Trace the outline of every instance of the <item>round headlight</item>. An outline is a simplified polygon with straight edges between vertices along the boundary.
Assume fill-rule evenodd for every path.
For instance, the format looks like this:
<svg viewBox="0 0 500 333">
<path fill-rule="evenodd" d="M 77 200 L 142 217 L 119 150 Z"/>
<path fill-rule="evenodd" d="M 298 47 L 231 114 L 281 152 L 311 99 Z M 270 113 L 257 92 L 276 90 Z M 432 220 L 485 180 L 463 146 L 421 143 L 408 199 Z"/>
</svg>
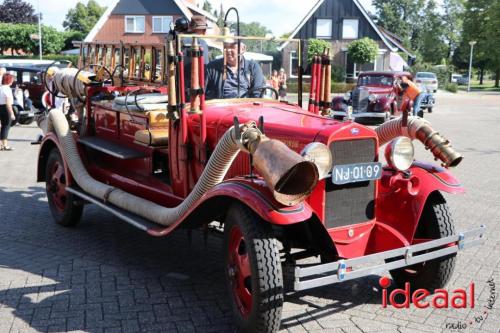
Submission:
<svg viewBox="0 0 500 333">
<path fill-rule="evenodd" d="M 368 98 L 370 102 L 375 102 L 377 100 L 377 96 L 374 94 L 370 94 Z"/>
<path fill-rule="evenodd" d="M 413 162 L 414 158 L 414 147 L 410 139 L 406 137 L 398 137 L 388 144 L 385 151 L 385 157 L 388 164 L 391 168 L 396 169 L 400 171 L 404 171 L 408 170 L 411 166 Z"/>
<path fill-rule="evenodd" d="M 344 96 L 344 100 L 347 101 L 349 101 L 351 98 L 351 94 L 350 92 L 346 92 Z"/>
<path fill-rule="evenodd" d="M 316 166 L 318 170 L 319 176 L 319 180 L 327 177 L 332 168 L 333 162 L 332 155 L 329 148 L 325 144 L 317 142 L 314 142 L 309 144 L 302 150 L 301 155 L 307 160 L 313 162 Z"/>
</svg>

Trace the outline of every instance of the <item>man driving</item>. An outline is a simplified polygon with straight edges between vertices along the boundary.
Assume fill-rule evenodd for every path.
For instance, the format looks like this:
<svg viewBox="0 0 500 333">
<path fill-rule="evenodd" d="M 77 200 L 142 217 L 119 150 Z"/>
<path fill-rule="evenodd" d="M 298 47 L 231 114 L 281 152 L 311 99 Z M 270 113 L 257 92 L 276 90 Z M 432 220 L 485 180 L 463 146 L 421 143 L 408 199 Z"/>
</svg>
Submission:
<svg viewBox="0 0 500 333">
<path fill-rule="evenodd" d="M 246 49 L 245 44 L 241 43 L 240 48 L 241 57 L 238 57 L 238 44 L 236 40 L 230 38 L 224 40 L 224 57 L 211 62 L 206 66 L 205 83 L 206 99 L 239 98 L 244 97 L 251 98 L 260 97 L 262 92 L 260 88 L 265 87 L 265 79 L 259 64 L 254 61 L 245 58 L 243 55 Z M 240 70 L 238 74 L 238 58 L 240 58 Z M 238 76 L 239 78 L 239 90 L 238 87 Z"/>
</svg>

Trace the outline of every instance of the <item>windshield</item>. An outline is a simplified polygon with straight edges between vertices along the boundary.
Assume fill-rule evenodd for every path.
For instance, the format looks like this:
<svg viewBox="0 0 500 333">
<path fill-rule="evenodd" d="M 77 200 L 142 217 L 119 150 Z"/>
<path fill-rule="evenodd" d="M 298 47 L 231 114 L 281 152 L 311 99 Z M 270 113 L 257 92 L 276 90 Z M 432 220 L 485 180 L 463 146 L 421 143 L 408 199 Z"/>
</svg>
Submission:
<svg viewBox="0 0 500 333">
<path fill-rule="evenodd" d="M 432 79 L 436 78 L 436 75 L 433 73 L 417 73 L 416 77 L 421 78 L 428 78 Z"/>
<path fill-rule="evenodd" d="M 381 86 L 392 86 L 393 84 L 393 78 L 389 76 L 381 75 L 369 75 L 371 76 L 365 75 L 367 76 L 360 76 L 358 80 L 358 86 L 383 85 Z"/>
</svg>

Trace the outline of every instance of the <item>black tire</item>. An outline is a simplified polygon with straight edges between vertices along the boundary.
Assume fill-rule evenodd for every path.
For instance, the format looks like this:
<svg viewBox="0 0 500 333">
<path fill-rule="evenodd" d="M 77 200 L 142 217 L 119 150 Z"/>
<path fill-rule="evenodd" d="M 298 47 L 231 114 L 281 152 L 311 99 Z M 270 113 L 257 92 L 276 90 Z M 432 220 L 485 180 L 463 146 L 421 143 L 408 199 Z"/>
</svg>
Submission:
<svg viewBox="0 0 500 333">
<path fill-rule="evenodd" d="M 277 240 L 273 235 L 270 225 L 265 222 L 246 206 L 239 204 L 235 204 L 230 207 L 225 220 L 225 270 L 231 307 L 237 328 L 239 332 L 277 332 L 280 326 L 283 301 L 283 282 L 282 271 Z"/>
<path fill-rule="evenodd" d="M 424 116 L 424 111 L 423 110 L 419 110 L 417 113 L 417 116 L 421 118 L 425 117 Z"/>
<path fill-rule="evenodd" d="M 428 113 L 432 113 L 433 112 L 433 108 L 431 107 L 430 107 L 427 109 Z"/>
<path fill-rule="evenodd" d="M 27 125 L 31 124 L 34 120 L 34 117 L 27 117 L 25 118 L 21 118 L 19 119 L 19 123 L 22 125 Z"/>
<path fill-rule="evenodd" d="M 55 222 L 63 226 L 69 227 L 75 225 L 80 221 L 83 211 L 83 202 L 74 197 L 74 195 L 66 191 L 65 192 L 66 182 L 66 177 L 62 157 L 57 149 L 53 149 L 50 153 L 47 160 L 45 173 L 46 177 L 46 191 L 48 200 L 49 208 Z"/>
<path fill-rule="evenodd" d="M 396 284 L 400 287 L 404 287 L 405 283 L 409 281 L 412 290 L 424 288 L 432 292 L 436 289 L 442 288 L 447 284 L 451 277 L 455 266 L 455 261 L 456 253 L 448 256 L 436 259 L 426 262 L 395 270 L 390 272 Z M 426 203 L 417 229 L 416 238 L 436 239 L 446 237 L 455 234 L 455 230 L 449 210 L 445 200 L 439 192 L 434 192 L 429 197 Z"/>
</svg>

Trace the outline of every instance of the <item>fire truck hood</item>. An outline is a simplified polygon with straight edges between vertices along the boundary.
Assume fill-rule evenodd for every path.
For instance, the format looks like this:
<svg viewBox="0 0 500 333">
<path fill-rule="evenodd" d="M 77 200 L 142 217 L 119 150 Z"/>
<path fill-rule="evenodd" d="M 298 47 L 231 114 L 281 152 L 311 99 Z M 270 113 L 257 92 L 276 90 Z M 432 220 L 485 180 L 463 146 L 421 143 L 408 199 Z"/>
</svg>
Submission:
<svg viewBox="0 0 500 333">
<path fill-rule="evenodd" d="M 332 133 L 340 131 L 354 126 L 364 128 L 358 124 L 341 122 L 328 118 L 322 117 L 301 109 L 300 107 L 284 103 L 258 101 L 260 102 L 242 102 L 235 104 L 233 103 L 225 105 L 219 104 L 211 106 L 219 110 L 210 114 L 219 114 L 220 116 L 218 124 L 217 135 L 221 136 L 228 128 L 232 126 L 234 117 L 238 117 L 239 123 L 244 123 L 250 121 L 258 122 L 261 115 L 264 120 L 264 131 L 266 135 L 272 138 L 281 140 L 291 148 L 296 151 L 300 151 L 305 145 L 311 142 L 318 141 L 327 144 Z M 374 136 L 371 130 L 366 128 L 370 136 Z"/>
</svg>

